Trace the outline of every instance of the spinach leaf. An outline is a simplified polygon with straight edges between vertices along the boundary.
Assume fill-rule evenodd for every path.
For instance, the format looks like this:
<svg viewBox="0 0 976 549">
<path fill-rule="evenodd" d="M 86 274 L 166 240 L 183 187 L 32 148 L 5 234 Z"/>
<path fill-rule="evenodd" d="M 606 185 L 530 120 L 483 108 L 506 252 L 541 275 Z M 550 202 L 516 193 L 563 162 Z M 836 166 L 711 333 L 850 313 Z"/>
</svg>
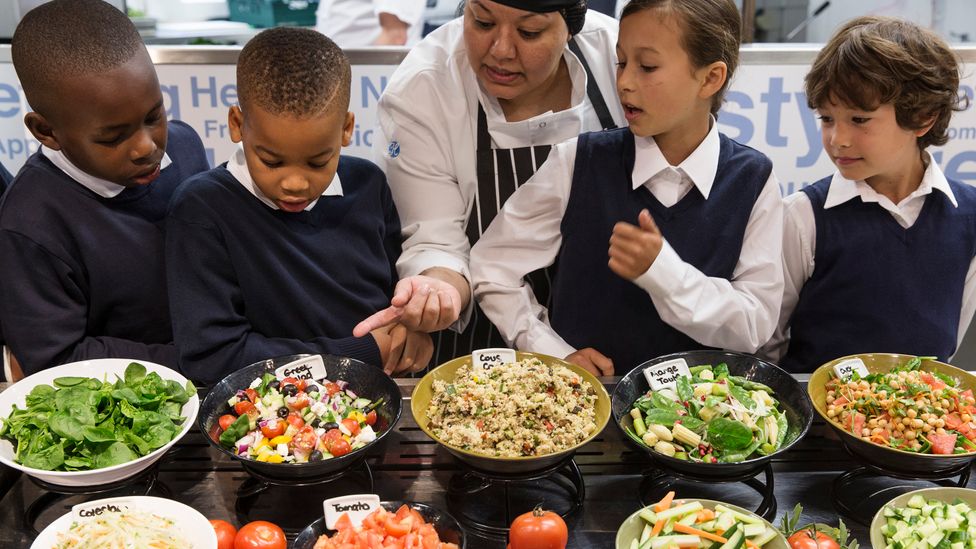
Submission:
<svg viewBox="0 0 976 549">
<path fill-rule="evenodd" d="M 81 377 L 60 377 L 53 380 L 54 386 L 61 388 L 70 387 L 82 384 L 87 382 L 89 378 Z"/>
<path fill-rule="evenodd" d="M 657 424 L 672 427 L 677 420 L 682 419 L 676 412 L 670 410 L 652 409 L 647 412 L 646 421 L 649 424 Z"/>
<path fill-rule="evenodd" d="M 721 451 L 728 451 L 741 450 L 746 448 L 753 442 L 753 434 L 752 430 L 741 422 L 725 418 L 715 418 L 708 423 L 707 428 L 707 439 L 714 447 Z"/>
<path fill-rule="evenodd" d="M 247 415 L 241 415 L 235 420 L 233 424 L 220 435 L 219 441 L 224 447 L 233 448 L 235 442 L 244 436 L 249 430 L 249 419 Z"/>
<path fill-rule="evenodd" d="M 697 417 L 689 415 L 681 417 L 681 424 L 687 428 L 699 434 L 703 433 L 706 426 L 705 422 Z"/>
<path fill-rule="evenodd" d="M 122 464 L 136 459 L 140 457 L 125 444 L 121 442 L 114 442 L 103 451 L 95 456 L 94 463 L 96 468 L 102 468 Z"/>
<path fill-rule="evenodd" d="M 126 385 L 131 386 L 139 384 L 146 377 L 147 369 L 141 364 L 134 362 L 128 365 L 124 373 L 124 380 Z"/>
<path fill-rule="evenodd" d="M 64 450 L 61 444 L 57 443 L 35 451 L 30 452 L 23 456 L 22 461 L 23 465 L 36 469 L 53 470 L 59 467 L 63 464 L 65 459 Z"/>
<path fill-rule="evenodd" d="M 51 431 L 63 438 L 73 441 L 82 441 L 84 434 L 84 426 L 78 420 L 64 412 L 59 412 L 54 414 L 50 418 L 49 423 Z"/>
</svg>

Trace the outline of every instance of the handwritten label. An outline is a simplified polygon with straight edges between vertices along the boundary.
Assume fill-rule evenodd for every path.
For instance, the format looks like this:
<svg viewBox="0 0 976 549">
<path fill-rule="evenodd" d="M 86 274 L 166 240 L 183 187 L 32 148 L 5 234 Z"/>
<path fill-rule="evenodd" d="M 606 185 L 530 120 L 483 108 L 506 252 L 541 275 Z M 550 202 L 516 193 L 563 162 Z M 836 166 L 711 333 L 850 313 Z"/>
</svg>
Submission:
<svg viewBox="0 0 976 549">
<path fill-rule="evenodd" d="M 474 371 L 483 370 L 490 370 L 496 366 L 508 363 L 512 363 L 517 362 L 516 351 L 512 349 L 502 348 L 489 348 L 472 351 L 472 368 Z"/>
<path fill-rule="evenodd" d="M 665 388 L 670 389 L 675 388 L 678 377 L 683 376 L 691 376 L 690 371 L 686 361 L 682 358 L 678 358 L 647 367 L 643 372 L 652 390 L 657 391 Z"/>
<path fill-rule="evenodd" d="M 833 366 L 833 371 L 838 378 L 845 381 L 851 378 L 856 371 L 861 378 L 870 374 L 869 370 L 860 358 L 852 358 L 839 362 Z"/>
<path fill-rule="evenodd" d="M 279 381 L 287 377 L 292 377 L 298 380 L 312 380 L 319 381 L 327 378 L 327 373 L 325 365 L 320 355 L 315 355 L 308 357 L 290 362 L 276 369 L 275 375 Z"/>
<path fill-rule="evenodd" d="M 323 501 L 323 507 L 326 525 L 326 529 L 333 530 L 336 523 L 344 514 L 348 514 L 353 526 L 359 526 L 365 517 L 380 507 L 380 499 L 378 495 L 372 494 L 355 494 L 327 499 Z"/>
<path fill-rule="evenodd" d="M 124 497 L 104 499 L 92 502 L 81 503 L 73 506 L 72 510 L 75 520 L 83 520 L 95 518 L 112 513 L 120 513 L 128 511 L 132 501 L 128 498 Z"/>
</svg>

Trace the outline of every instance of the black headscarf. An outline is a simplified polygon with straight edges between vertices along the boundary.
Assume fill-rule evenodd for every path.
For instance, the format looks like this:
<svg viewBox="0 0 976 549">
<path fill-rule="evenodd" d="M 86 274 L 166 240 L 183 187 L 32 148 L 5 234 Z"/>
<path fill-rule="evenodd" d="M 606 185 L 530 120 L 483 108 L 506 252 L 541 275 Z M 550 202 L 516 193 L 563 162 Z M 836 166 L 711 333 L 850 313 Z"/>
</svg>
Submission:
<svg viewBox="0 0 976 549">
<path fill-rule="evenodd" d="M 587 7 L 587 0 L 492 0 L 497 3 L 524 10 L 539 13 L 558 11 L 566 21 L 570 34 L 575 35 L 581 30 L 584 24 Z"/>
</svg>

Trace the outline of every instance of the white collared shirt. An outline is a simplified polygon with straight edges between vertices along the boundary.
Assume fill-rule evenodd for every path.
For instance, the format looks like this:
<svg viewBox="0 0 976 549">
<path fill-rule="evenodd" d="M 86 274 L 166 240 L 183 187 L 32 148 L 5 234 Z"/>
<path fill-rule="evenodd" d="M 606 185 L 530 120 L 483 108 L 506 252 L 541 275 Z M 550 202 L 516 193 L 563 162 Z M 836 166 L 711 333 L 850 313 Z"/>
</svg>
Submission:
<svg viewBox="0 0 976 549">
<path fill-rule="evenodd" d="M 432 267 L 447 267 L 470 280 L 468 264 L 470 249 L 466 225 L 474 207 L 478 186 L 476 163 L 478 106 L 479 100 L 485 111 L 489 133 L 496 148 L 510 148 L 559 143 L 585 132 L 602 129 L 600 121 L 586 94 L 587 79 L 581 63 L 567 47 L 563 55 L 569 69 L 573 87 L 571 108 L 562 111 L 544 113 L 525 121 L 508 122 L 497 100 L 483 92 L 470 64 L 463 38 L 463 18 L 458 18 L 438 28 L 413 48 L 391 77 L 377 107 L 378 126 L 374 137 L 373 160 L 386 174 L 402 222 L 403 250 L 396 266 L 401 278 L 418 274 Z M 589 10 L 583 30 L 575 38 L 588 62 L 616 125 L 625 125 L 622 107 L 616 97 L 615 77 L 617 21 L 600 13 Z M 462 328 L 470 314 L 469 305 L 454 328 Z"/>
<path fill-rule="evenodd" d="M 72 163 L 61 150 L 54 150 L 41 145 L 41 153 L 72 179 L 103 198 L 113 198 L 124 191 L 127 187 L 91 175 L 83 171 Z M 159 166 L 161 171 L 169 166 L 173 162 L 165 152 Z"/>
<path fill-rule="evenodd" d="M 246 189 L 265 205 L 274 210 L 280 210 L 279 206 L 267 197 L 255 184 L 247 167 L 245 155 L 242 144 L 238 144 L 237 148 L 231 155 L 227 162 L 227 169 L 236 180 Z M 343 191 L 340 179 L 337 172 L 332 181 L 326 188 L 320 196 L 343 196 Z M 304 209 L 304 211 L 310 211 L 317 203 L 318 199 L 310 202 Z"/>
<path fill-rule="evenodd" d="M 813 208 L 808 196 L 802 192 L 797 192 L 785 198 L 785 211 L 783 261 L 785 282 L 783 299 L 778 326 L 771 340 L 762 347 L 761 354 L 775 362 L 782 358 L 786 353 L 789 341 L 789 326 L 803 286 L 812 275 L 815 267 L 816 227 Z M 855 199 L 868 203 L 876 203 L 890 213 L 900 226 L 907 229 L 914 225 L 920 214 L 927 196 L 936 190 L 945 194 L 953 206 L 958 206 L 957 200 L 937 163 L 925 152 L 926 168 L 918 188 L 896 205 L 887 197 L 877 192 L 864 181 L 854 181 L 843 178 L 838 171 L 833 175 L 824 205 L 825 210 Z M 961 342 L 976 310 L 976 258 L 973 259 L 966 276 L 957 337 L 957 345 Z"/>
<path fill-rule="evenodd" d="M 663 321 L 704 345 L 752 353 L 769 338 L 775 328 L 783 285 L 781 258 L 783 213 L 778 181 L 771 173 L 753 208 L 746 227 L 740 256 L 731 280 L 709 277 L 683 260 L 667 242 L 650 268 L 633 282 L 648 293 Z M 576 351 L 550 327 L 546 312 L 523 279 L 529 273 L 553 263 L 561 245 L 560 225 L 569 200 L 577 149 L 577 138 L 555 146 L 547 161 L 534 176 L 513 195 L 471 252 L 472 287 L 479 304 L 506 339 L 518 348 L 564 357 Z M 635 138 L 636 156 L 632 177 L 636 188 L 643 184 L 665 206 L 673 205 L 695 186 L 707 200 L 717 172 L 720 144 L 717 127 L 713 120 L 711 130 L 695 151 L 677 167 L 670 166 L 652 138 Z"/>
<path fill-rule="evenodd" d="M 395 16 L 401 21 L 408 24 L 406 46 L 412 46 L 421 39 L 424 26 L 424 12 L 427 0 L 320 0 L 316 15 L 316 29 L 330 38 L 341 48 L 359 48 L 372 46 L 380 35 L 382 30 L 379 20 L 380 13 L 388 13 Z"/>
</svg>

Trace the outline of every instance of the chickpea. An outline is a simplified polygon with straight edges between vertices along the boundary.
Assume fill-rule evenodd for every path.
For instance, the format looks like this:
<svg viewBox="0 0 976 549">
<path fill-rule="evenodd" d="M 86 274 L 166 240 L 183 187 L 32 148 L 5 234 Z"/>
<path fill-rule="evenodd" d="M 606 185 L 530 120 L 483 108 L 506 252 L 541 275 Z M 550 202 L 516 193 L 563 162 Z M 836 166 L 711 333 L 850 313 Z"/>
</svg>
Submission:
<svg viewBox="0 0 976 549">
<path fill-rule="evenodd" d="M 869 428 L 862 428 L 861 433 L 862 437 L 866 437 L 865 438 L 869 437 L 871 433 Z"/>
<path fill-rule="evenodd" d="M 933 426 L 929 424 L 925 424 L 922 428 L 923 432 L 927 433 L 933 430 Z"/>
<path fill-rule="evenodd" d="M 886 390 L 882 390 L 878 392 L 878 395 L 883 398 L 886 397 L 887 397 L 887 392 Z"/>
<path fill-rule="evenodd" d="M 901 421 L 902 423 L 907 426 L 912 424 L 913 421 L 914 420 L 909 417 L 905 417 L 901 419 Z"/>
<path fill-rule="evenodd" d="M 904 433 L 905 438 L 910 439 L 912 440 L 916 438 L 916 432 L 913 430 L 906 430 Z"/>
<path fill-rule="evenodd" d="M 895 427 L 896 430 L 899 431 L 904 431 L 905 429 L 905 425 L 902 423 L 897 423 Z"/>
<path fill-rule="evenodd" d="M 832 389 L 827 392 L 827 394 L 828 398 L 833 397 L 835 397 L 835 390 Z"/>
<path fill-rule="evenodd" d="M 878 420 L 874 418 L 873 418 L 868 421 L 868 426 L 872 428 L 876 428 L 878 425 Z"/>
<path fill-rule="evenodd" d="M 945 421 L 941 418 L 940 418 L 936 420 L 935 426 L 941 430 L 945 425 Z"/>
<path fill-rule="evenodd" d="M 882 433 L 883 431 L 883 429 L 879 428 L 873 428 L 871 431 L 871 435 L 878 435 Z"/>
<path fill-rule="evenodd" d="M 885 419 L 879 419 L 878 422 L 878 426 L 880 427 L 884 427 L 888 425 L 888 421 Z"/>
<path fill-rule="evenodd" d="M 942 435 L 946 434 L 946 432 L 944 428 L 939 427 L 939 428 L 936 429 L 936 434 Z"/>
<path fill-rule="evenodd" d="M 926 421 L 927 424 L 931 426 L 936 424 L 937 422 L 937 418 L 933 415 L 929 415 L 928 419 Z"/>
<path fill-rule="evenodd" d="M 921 444 L 916 441 L 911 446 L 913 450 L 917 451 L 921 449 Z"/>
<path fill-rule="evenodd" d="M 826 403 L 831 406 L 836 399 L 833 395 L 829 394 L 828 395 L 826 398 Z"/>
<path fill-rule="evenodd" d="M 912 423 L 912 427 L 917 430 L 917 429 L 921 429 L 926 423 L 920 419 L 914 419 Z"/>
<path fill-rule="evenodd" d="M 941 400 L 942 408 L 946 410 L 950 408 L 950 403 L 947 399 L 943 399 Z"/>
<path fill-rule="evenodd" d="M 920 416 L 922 420 L 926 421 L 933 416 L 930 413 L 924 412 Z"/>
<path fill-rule="evenodd" d="M 913 419 L 916 418 L 917 414 L 917 411 L 914 409 L 908 409 L 907 414 L 908 417 Z"/>
<path fill-rule="evenodd" d="M 971 414 L 965 413 L 961 415 L 961 418 L 963 422 L 968 422 L 972 421 L 973 418 Z"/>
<path fill-rule="evenodd" d="M 833 418 L 836 417 L 837 413 L 836 409 L 832 408 L 829 408 L 827 414 L 829 418 Z"/>
</svg>

